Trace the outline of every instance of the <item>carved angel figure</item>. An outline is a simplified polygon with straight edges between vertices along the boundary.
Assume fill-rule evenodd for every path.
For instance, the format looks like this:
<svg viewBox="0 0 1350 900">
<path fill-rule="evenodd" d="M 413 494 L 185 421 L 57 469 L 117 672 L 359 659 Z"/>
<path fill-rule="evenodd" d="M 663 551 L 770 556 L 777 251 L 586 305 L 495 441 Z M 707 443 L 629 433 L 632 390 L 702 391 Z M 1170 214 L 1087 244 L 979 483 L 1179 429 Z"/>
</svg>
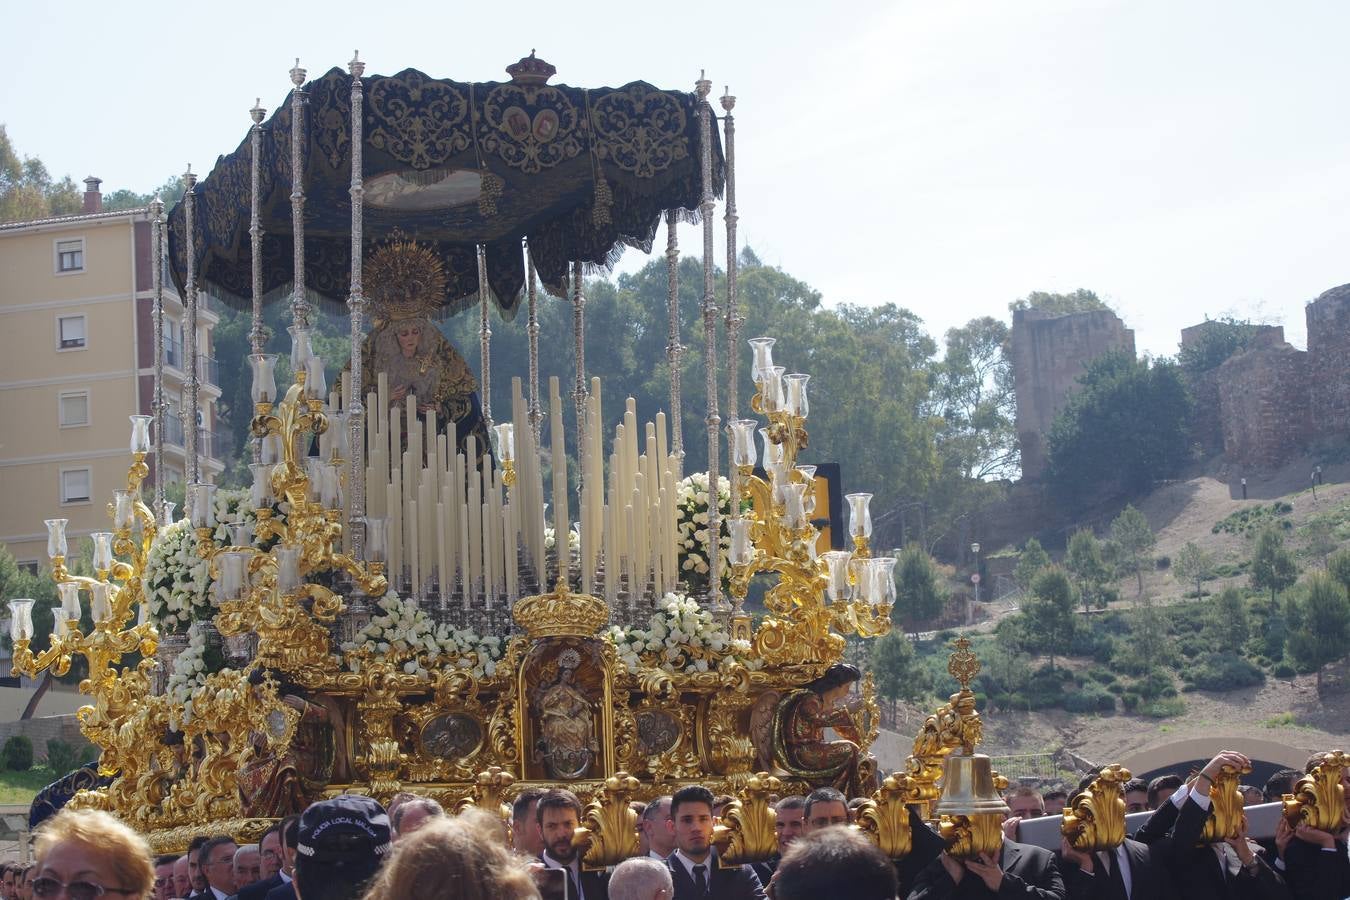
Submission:
<svg viewBox="0 0 1350 900">
<path fill-rule="evenodd" d="M 864 757 L 860 749 L 861 738 L 850 710 L 839 704 L 862 675 L 856 666 L 836 663 L 824 675 L 801 690 L 790 693 L 780 705 L 774 723 L 774 755 L 776 764 L 792 775 L 807 779 L 816 784 L 830 784 L 851 797 L 862 796 L 874 789 L 875 763 L 870 757 Z M 833 728 L 843 739 L 831 741 L 825 739 L 825 728 Z"/>
</svg>

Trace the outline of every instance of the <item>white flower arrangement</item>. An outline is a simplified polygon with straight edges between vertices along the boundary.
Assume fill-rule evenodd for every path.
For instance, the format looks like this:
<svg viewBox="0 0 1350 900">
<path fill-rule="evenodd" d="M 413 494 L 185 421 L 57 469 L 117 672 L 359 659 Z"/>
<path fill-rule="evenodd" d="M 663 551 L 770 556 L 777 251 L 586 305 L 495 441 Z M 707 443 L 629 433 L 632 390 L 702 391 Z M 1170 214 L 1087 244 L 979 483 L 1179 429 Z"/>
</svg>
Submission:
<svg viewBox="0 0 1350 900">
<path fill-rule="evenodd" d="M 695 592 L 707 591 L 708 587 L 710 549 L 708 476 L 706 472 L 696 472 L 679 481 L 676 501 L 678 514 L 676 542 L 679 555 L 679 577 Z M 729 557 L 731 542 L 727 521 L 731 514 L 730 481 L 719 475 L 717 497 L 720 514 L 720 572 L 724 588 L 729 583 L 730 573 Z"/>
<path fill-rule="evenodd" d="M 159 530 L 147 555 L 143 578 L 143 588 L 146 601 L 150 603 L 150 613 L 157 626 L 167 634 L 183 634 L 191 622 L 207 618 L 211 615 L 209 562 L 197 555 L 195 533 L 188 520 L 183 519 Z"/>
<path fill-rule="evenodd" d="M 695 600 L 683 594 L 672 592 L 664 596 L 658 610 L 650 617 L 647 628 L 612 626 L 603 635 L 615 645 L 619 658 L 632 673 L 645 663 L 668 672 L 689 674 L 723 670 L 733 664 L 739 664 L 749 669 L 758 669 L 763 661 L 750 658 L 751 646 L 747 640 L 732 639 L 726 628 Z"/>
<path fill-rule="evenodd" d="M 167 683 L 166 694 L 177 709 L 171 714 L 170 728 L 177 731 L 191 720 L 194 697 L 210 675 L 225 670 L 224 661 L 218 650 L 213 650 L 206 641 L 206 631 L 203 623 L 195 622 L 188 629 L 188 645 L 175 659 Z"/>
<path fill-rule="evenodd" d="M 574 555 L 580 552 L 580 536 L 574 527 L 568 530 L 568 552 Z M 556 536 L 554 527 L 550 525 L 546 525 L 544 531 L 544 545 L 546 550 L 554 550 L 556 543 Z"/>
<path fill-rule="evenodd" d="M 340 647 L 347 654 L 363 651 L 373 654 L 390 655 L 403 660 L 403 672 L 425 677 L 433 666 L 451 666 L 468 670 L 477 679 L 493 677 L 504 649 L 500 637 L 482 636 L 468 629 L 457 629 L 444 623 L 438 625 L 410 598 L 401 598 L 391 591 L 376 603 L 381 611 L 349 641 Z M 354 671 L 359 671 L 359 659 L 349 655 L 346 663 Z"/>
</svg>

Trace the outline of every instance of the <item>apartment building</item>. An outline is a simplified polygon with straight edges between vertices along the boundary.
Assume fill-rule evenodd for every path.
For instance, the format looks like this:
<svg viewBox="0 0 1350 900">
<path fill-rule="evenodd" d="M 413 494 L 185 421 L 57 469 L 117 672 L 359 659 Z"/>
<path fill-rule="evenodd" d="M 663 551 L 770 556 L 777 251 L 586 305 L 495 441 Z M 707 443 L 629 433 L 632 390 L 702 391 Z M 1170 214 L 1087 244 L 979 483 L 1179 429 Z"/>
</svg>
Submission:
<svg viewBox="0 0 1350 900">
<path fill-rule="evenodd" d="M 152 230 L 146 209 L 104 212 L 98 179 L 87 178 L 83 214 L 0 225 L 0 539 L 23 565 L 45 562 L 45 518 L 68 518 L 72 550 L 80 537 L 110 527 L 107 507 L 112 491 L 124 485 L 129 464 L 129 414 L 153 414 Z M 169 407 L 164 427 L 165 453 L 161 474 L 152 458 L 149 484 L 162 475 L 168 483 L 183 480 L 185 470 L 183 392 L 190 362 L 183 357 L 183 305 L 166 274 L 164 296 L 165 396 Z M 213 480 L 225 467 L 219 458 L 224 445 L 217 434 L 216 403 L 220 396 L 218 367 L 211 353 L 211 333 L 220 318 L 203 293 L 198 315 L 199 443 L 204 480 Z"/>
</svg>

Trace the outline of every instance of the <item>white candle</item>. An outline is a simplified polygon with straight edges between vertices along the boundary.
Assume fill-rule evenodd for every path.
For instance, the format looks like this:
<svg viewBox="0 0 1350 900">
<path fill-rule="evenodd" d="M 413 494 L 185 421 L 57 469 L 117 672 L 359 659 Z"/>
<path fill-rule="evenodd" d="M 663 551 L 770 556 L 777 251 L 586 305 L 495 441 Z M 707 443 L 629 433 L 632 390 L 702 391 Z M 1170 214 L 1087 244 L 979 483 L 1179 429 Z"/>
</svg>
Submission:
<svg viewBox="0 0 1350 900">
<path fill-rule="evenodd" d="M 437 567 L 438 590 L 441 609 L 446 608 L 450 591 L 449 586 L 451 582 L 449 563 L 448 546 L 446 536 L 446 505 L 442 502 L 437 502 L 435 515 L 436 523 Z"/>
<path fill-rule="evenodd" d="M 411 595 L 420 597 L 421 590 L 420 563 L 418 540 L 418 533 L 419 527 L 417 501 L 411 501 L 408 511 L 410 568 L 411 578 Z"/>
<path fill-rule="evenodd" d="M 557 376 L 550 376 L 552 458 L 552 492 L 555 539 L 555 550 L 557 562 L 557 578 L 562 579 L 568 577 L 569 559 L 567 537 L 568 522 L 567 495 L 567 467 L 563 426 L 561 396 L 559 390 L 559 380 Z"/>
<path fill-rule="evenodd" d="M 606 563 L 605 580 L 605 599 L 612 607 L 617 600 L 618 575 L 618 562 L 614 554 L 614 536 L 617 529 L 612 526 L 611 520 L 612 514 L 610 505 L 606 505 L 603 514 L 607 526 L 603 534 L 604 548 L 604 555 Z"/>
<path fill-rule="evenodd" d="M 457 517 L 459 524 L 457 532 L 459 540 L 459 559 L 458 564 L 461 574 L 461 589 L 462 605 L 465 610 L 470 609 L 472 593 L 472 570 L 470 548 L 469 508 L 466 500 L 461 499 L 457 504 L 458 512 Z"/>
<path fill-rule="evenodd" d="M 481 482 L 477 472 L 470 469 L 467 473 L 469 482 L 468 491 L 467 514 L 469 545 L 468 549 L 469 571 L 469 582 L 475 595 L 482 587 L 482 545 Z"/>
</svg>

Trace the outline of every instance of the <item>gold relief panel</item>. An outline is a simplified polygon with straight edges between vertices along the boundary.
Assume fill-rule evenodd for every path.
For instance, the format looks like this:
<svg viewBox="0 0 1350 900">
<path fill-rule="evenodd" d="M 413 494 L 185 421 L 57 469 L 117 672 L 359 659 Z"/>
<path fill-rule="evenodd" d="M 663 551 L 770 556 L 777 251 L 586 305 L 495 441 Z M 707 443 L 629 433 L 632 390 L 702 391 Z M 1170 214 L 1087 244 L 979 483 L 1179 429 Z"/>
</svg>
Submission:
<svg viewBox="0 0 1350 900">
<path fill-rule="evenodd" d="M 558 637 L 539 639 L 527 654 L 520 669 L 517 720 L 522 734 L 518 743 L 521 768 L 527 780 L 572 781 L 602 777 L 615 770 L 614 717 L 612 702 L 612 660 L 607 657 L 603 641 L 595 638 Z"/>
<path fill-rule="evenodd" d="M 436 702 L 410 707 L 401 721 L 402 744 L 409 749 L 407 767 L 409 782 L 468 780 L 490 760 L 481 758 L 488 748 L 486 716 L 480 705 L 474 701 L 456 708 Z"/>
<path fill-rule="evenodd" d="M 699 761 L 694 745 L 694 711 L 684 704 L 660 704 L 648 698 L 633 711 L 637 735 L 637 755 L 641 772 L 650 775 L 655 783 L 696 777 L 700 774 Z"/>
</svg>

